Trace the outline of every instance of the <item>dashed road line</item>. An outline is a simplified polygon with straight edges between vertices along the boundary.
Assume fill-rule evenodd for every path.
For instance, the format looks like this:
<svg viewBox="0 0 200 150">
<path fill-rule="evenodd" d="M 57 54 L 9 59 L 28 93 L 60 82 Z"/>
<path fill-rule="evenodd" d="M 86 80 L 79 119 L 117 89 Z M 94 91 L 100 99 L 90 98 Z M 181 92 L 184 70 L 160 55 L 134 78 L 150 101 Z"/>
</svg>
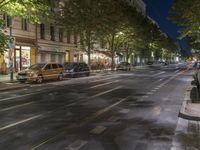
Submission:
<svg viewBox="0 0 200 150">
<path fill-rule="evenodd" d="M 71 144 L 66 147 L 65 146 L 65 150 L 78 150 L 82 148 L 82 147 L 88 143 L 88 141 L 82 140 L 77 140 L 75 141 Z"/>
<path fill-rule="evenodd" d="M 121 88 L 123 86 L 118 86 L 118 87 L 105 91 L 92 96 L 89 98 L 94 98 L 100 96 L 111 92 Z"/>
<path fill-rule="evenodd" d="M 29 105 L 33 104 L 35 102 L 28 102 L 30 103 L 25 103 L 23 104 L 10 107 L 5 108 L 0 110 L 0 112 L 6 111 L 18 108 Z"/>
<path fill-rule="evenodd" d="M 148 92 L 147 95 L 153 95 L 153 93 L 152 92 Z"/>
<path fill-rule="evenodd" d="M 96 127 L 90 131 L 90 133 L 95 134 L 100 134 L 106 130 L 106 127 L 104 126 L 98 126 Z"/>
<path fill-rule="evenodd" d="M 129 109 L 123 109 L 118 112 L 125 114 L 126 114 L 131 110 Z"/>
<path fill-rule="evenodd" d="M 16 122 L 2 127 L 0 127 L 0 131 L 3 131 L 4 130 L 15 126 L 29 121 L 39 118 L 43 116 L 41 113 L 40 115 L 38 115 L 25 119 L 21 121 Z"/>
<path fill-rule="evenodd" d="M 114 80 L 114 81 L 101 84 L 96 85 L 88 88 L 86 90 L 95 88 L 100 87 L 106 85 L 108 85 L 114 83 L 119 82 L 119 80 Z"/>
</svg>

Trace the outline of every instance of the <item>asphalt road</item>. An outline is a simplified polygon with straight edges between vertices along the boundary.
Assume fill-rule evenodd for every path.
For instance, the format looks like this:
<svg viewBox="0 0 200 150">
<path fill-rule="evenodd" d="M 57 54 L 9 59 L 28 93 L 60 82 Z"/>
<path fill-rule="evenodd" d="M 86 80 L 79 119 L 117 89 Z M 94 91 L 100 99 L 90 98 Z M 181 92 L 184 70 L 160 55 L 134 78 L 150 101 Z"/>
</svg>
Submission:
<svg viewBox="0 0 200 150">
<path fill-rule="evenodd" d="M 181 107 L 186 89 L 189 84 L 191 76 L 187 74 L 191 71 L 180 69 L 161 69 L 152 68 L 152 69 L 129 71 L 131 72 L 117 72 L 110 74 L 78 78 L 56 82 L 48 82 L 40 85 L 32 84 L 27 88 L 0 93 L 0 149 L 5 150 L 98 150 L 170 150 L 178 119 L 178 113 Z"/>
</svg>

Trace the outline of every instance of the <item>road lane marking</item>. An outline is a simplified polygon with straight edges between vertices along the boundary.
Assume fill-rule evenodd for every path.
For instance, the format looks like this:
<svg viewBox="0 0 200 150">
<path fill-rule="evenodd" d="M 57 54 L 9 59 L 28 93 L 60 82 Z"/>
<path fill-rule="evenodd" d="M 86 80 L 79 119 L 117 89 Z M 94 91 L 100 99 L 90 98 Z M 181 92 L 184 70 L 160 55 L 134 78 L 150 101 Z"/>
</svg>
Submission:
<svg viewBox="0 0 200 150">
<path fill-rule="evenodd" d="M 13 127 L 26 122 L 39 118 L 44 115 L 41 114 L 39 115 L 38 115 L 25 119 L 21 121 L 16 122 L 5 126 L 4 127 L 0 127 L 0 131 L 2 131 L 9 128 Z"/>
<path fill-rule="evenodd" d="M 97 79 L 99 80 L 90 81 L 92 84 L 92 82 L 96 82 L 103 81 L 115 78 L 117 77 L 109 77 L 111 78 Z"/>
<path fill-rule="evenodd" d="M 119 111 L 119 112 L 123 114 L 127 114 L 130 110 L 131 109 L 123 109 Z"/>
<path fill-rule="evenodd" d="M 78 150 L 82 148 L 82 147 L 88 143 L 88 141 L 81 140 L 77 140 L 75 141 L 71 144 L 64 148 L 67 150 Z"/>
<path fill-rule="evenodd" d="M 148 98 L 150 96 L 145 95 L 141 98 Z"/>
<path fill-rule="evenodd" d="M 155 77 L 165 73 L 167 72 L 163 71 L 161 72 L 160 72 L 156 74 L 149 76 L 151 77 Z"/>
<path fill-rule="evenodd" d="M 82 126 L 89 122 L 98 117 L 104 113 L 110 110 L 114 107 L 125 101 L 129 98 L 129 96 L 125 98 L 124 98 L 113 104 L 109 106 L 98 111 L 91 116 L 86 118 L 85 121 L 79 126 Z"/>
<path fill-rule="evenodd" d="M 27 94 L 21 95 L 16 95 L 13 97 L 11 97 L 0 99 L 0 102 L 3 101 L 11 100 L 12 99 L 24 97 L 32 95 L 38 94 L 40 93 L 31 93 Z"/>
<path fill-rule="evenodd" d="M 85 120 L 82 120 L 84 121 L 77 126 L 78 128 L 79 126 L 79 128 L 85 125 L 91 121 L 95 119 L 104 113 L 111 110 L 112 108 L 127 100 L 129 97 L 130 96 L 126 97 L 111 105 L 105 108 L 98 111 L 89 117 L 85 118 Z M 33 150 L 34 150 L 40 147 L 54 139 L 58 136 L 62 134 L 63 132 L 63 131 L 59 133 L 52 137 L 47 139 L 41 143 L 37 145 L 30 149 Z"/>
<path fill-rule="evenodd" d="M 102 126 L 98 126 L 96 127 L 90 131 L 90 133 L 95 134 L 100 134 L 106 130 L 106 127 Z"/>
<path fill-rule="evenodd" d="M 181 69 L 177 70 L 173 73 L 178 73 L 180 70 Z"/>
<path fill-rule="evenodd" d="M 5 108 L 0 110 L 0 112 L 11 110 L 17 108 L 25 106 L 30 105 L 36 102 L 28 102 L 30 103 L 25 103 L 23 104 L 10 107 Z"/>
<path fill-rule="evenodd" d="M 146 93 L 149 95 L 153 95 L 153 93 L 151 92 Z"/>
<path fill-rule="evenodd" d="M 108 85 L 114 83 L 119 82 L 119 80 L 115 80 L 115 81 L 105 83 L 96 85 L 88 88 L 85 90 L 92 89 L 98 87 L 105 86 L 103 85 Z"/>
<path fill-rule="evenodd" d="M 105 91 L 92 96 L 89 98 L 94 98 L 100 96 L 111 92 L 121 88 L 123 86 L 118 86 L 118 87 Z"/>
<path fill-rule="evenodd" d="M 168 101 L 170 99 L 166 97 L 167 98 L 162 98 L 163 101 Z"/>
</svg>

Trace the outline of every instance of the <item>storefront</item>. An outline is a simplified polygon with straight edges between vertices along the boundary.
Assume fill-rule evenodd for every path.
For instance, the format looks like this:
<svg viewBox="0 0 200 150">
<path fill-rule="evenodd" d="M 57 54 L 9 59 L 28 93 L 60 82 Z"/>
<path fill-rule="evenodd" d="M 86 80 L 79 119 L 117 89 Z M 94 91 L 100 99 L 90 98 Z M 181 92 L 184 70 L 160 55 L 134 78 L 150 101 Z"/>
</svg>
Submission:
<svg viewBox="0 0 200 150">
<path fill-rule="evenodd" d="M 15 46 L 15 48 L 13 52 L 13 71 L 16 72 L 29 67 L 31 65 L 35 63 L 36 61 L 35 56 L 36 58 L 36 52 L 35 48 L 31 48 L 30 46 L 17 46 L 19 45 Z M 8 73 L 10 69 L 9 52 L 9 48 L 4 54 L 2 63 L 1 64 L 1 71 L 2 73 L 6 72 Z"/>
</svg>

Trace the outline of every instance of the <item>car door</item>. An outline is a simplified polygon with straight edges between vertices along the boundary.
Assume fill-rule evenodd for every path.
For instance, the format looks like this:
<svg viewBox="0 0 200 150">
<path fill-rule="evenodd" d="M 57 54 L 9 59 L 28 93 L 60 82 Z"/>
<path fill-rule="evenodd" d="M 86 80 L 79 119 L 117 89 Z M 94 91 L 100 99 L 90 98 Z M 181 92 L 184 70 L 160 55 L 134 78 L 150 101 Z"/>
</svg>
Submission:
<svg viewBox="0 0 200 150">
<path fill-rule="evenodd" d="M 59 69 L 57 64 L 52 64 L 52 79 L 57 79 L 60 73 L 59 71 L 61 70 Z"/>
<path fill-rule="evenodd" d="M 45 81 L 46 80 L 52 79 L 52 65 L 51 64 L 47 64 L 44 68 L 42 72 L 42 75 Z"/>
</svg>

